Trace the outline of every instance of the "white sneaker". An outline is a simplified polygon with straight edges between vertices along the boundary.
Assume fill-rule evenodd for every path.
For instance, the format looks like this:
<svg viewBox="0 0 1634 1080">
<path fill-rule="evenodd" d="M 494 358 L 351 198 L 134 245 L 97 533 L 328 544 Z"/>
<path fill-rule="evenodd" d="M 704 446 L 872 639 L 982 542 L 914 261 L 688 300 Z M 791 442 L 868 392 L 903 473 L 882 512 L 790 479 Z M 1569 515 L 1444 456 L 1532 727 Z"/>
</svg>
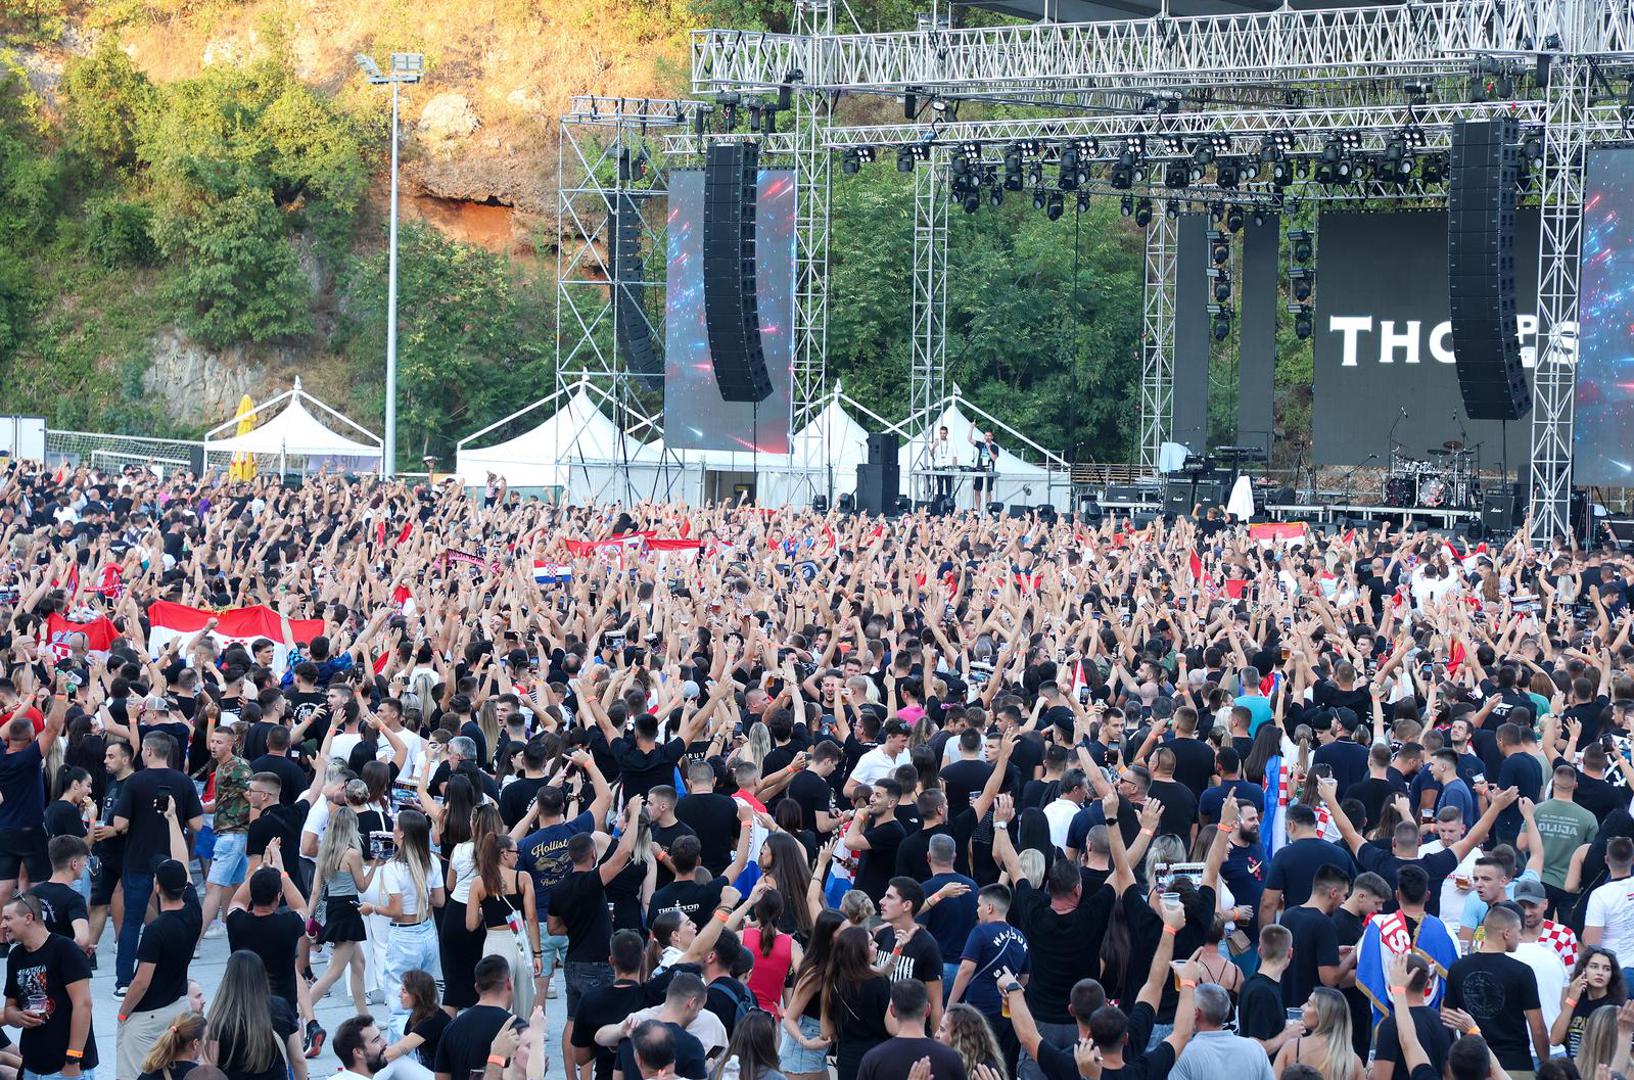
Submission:
<svg viewBox="0 0 1634 1080">
<path fill-rule="evenodd" d="M 225 925 L 220 922 L 215 922 L 202 934 L 203 938 L 210 939 L 217 939 L 225 936 L 227 932 Z"/>
</svg>

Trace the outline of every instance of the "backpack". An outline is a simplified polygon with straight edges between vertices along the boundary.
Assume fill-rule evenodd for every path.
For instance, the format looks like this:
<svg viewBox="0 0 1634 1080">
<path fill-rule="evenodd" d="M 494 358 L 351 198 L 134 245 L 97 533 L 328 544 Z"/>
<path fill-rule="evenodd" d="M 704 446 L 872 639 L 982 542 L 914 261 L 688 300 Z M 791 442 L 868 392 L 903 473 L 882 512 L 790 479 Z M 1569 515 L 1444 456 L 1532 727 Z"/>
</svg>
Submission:
<svg viewBox="0 0 1634 1080">
<path fill-rule="evenodd" d="M 732 1022 L 732 1030 L 750 1013 L 759 1009 L 758 1001 L 750 991 L 738 980 L 731 978 L 723 978 L 709 984 L 709 991 L 721 991 L 733 1005 Z"/>
</svg>

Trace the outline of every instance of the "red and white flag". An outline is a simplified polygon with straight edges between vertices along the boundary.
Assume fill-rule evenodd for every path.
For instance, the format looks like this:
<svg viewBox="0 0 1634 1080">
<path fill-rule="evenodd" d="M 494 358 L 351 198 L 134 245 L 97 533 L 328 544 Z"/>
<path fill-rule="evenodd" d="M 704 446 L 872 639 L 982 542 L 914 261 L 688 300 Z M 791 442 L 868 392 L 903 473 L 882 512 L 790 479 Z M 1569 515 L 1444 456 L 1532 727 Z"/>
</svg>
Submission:
<svg viewBox="0 0 1634 1080">
<path fill-rule="evenodd" d="M 57 659 L 64 659 L 70 655 L 70 637 L 75 634 L 84 634 L 88 650 L 91 654 L 105 657 L 115 639 L 119 638 L 119 632 L 110 619 L 100 615 L 88 621 L 75 620 L 54 612 L 47 618 L 44 650 Z"/>
<path fill-rule="evenodd" d="M 150 655 L 156 658 L 167 643 L 202 632 L 211 618 L 219 620 L 209 634 L 220 647 L 236 644 L 248 645 L 264 637 L 274 643 L 273 671 L 281 674 L 287 666 L 289 647 L 283 640 L 281 620 L 277 612 L 263 605 L 229 609 L 216 612 L 167 601 L 155 601 L 149 608 L 150 631 L 148 637 Z M 324 632 L 324 624 L 320 619 L 306 620 L 293 619 L 288 621 L 295 644 L 305 644 Z"/>
</svg>

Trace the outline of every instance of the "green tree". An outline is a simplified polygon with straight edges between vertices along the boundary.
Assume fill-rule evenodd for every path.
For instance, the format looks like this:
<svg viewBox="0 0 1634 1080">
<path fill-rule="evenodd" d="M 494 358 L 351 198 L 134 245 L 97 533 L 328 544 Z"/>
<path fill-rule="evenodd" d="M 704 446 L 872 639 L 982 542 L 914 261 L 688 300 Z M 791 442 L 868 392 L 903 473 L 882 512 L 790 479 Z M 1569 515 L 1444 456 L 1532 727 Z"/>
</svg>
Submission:
<svg viewBox="0 0 1634 1080">
<path fill-rule="evenodd" d="M 89 57 L 72 60 L 65 69 L 62 85 L 62 127 L 66 145 L 97 170 L 108 167 L 129 168 L 137 163 L 137 125 L 152 111 L 157 97 L 152 85 L 114 41 L 112 35 L 106 35 Z"/>
<path fill-rule="evenodd" d="M 455 440 L 548 393 L 554 386 L 554 341 L 549 288 L 522 280 L 506 259 L 475 247 L 455 242 L 418 223 L 407 223 L 399 236 L 398 379 L 399 468 L 414 465 L 426 453 L 451 462 Z M 382 368 L 385 354 L 386 252 L 356 262 L 346 282 L 350 320 L 335 342 L 351 360 L 360 401 L 372 416 L 384 415 Z"/>
<path fill-rule="evenodd" d="M 219 345 L 241 340 L 260 342 L 307 332 L 311 329 L 310 290 L 287 232 L 284 215 L 266 191 L 247 190 L 216 201 L 202 202 L 191 213 L 166 219 L 157 233 L 161 251 L 178 270 L 168 290 L 180 307 L 185 329 L 210 344 Z"/>
</svg>

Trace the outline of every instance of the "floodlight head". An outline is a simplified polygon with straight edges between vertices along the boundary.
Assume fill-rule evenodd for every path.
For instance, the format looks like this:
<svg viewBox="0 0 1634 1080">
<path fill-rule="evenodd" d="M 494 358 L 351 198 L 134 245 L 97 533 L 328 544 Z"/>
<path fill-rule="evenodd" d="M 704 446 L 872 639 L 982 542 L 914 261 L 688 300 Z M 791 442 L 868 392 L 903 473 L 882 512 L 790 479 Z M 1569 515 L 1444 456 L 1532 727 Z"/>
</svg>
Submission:
<svg viewBox="0 0 1634 1080">
<path fill-rule="evenodd" d="M 362 72 L 371 79 L 377 79 L 381 77 L 382 73 L 377 63 L 368 55 L 360 53 L 355 55 L 355 61 Z"/>
<path fill-rule="evenodd" d="M 392 72 L 397 75 L 409 75 L 418 76 L 424 74 L 424 55 L 417 53 L 391 53 Z"/>
</svg>

